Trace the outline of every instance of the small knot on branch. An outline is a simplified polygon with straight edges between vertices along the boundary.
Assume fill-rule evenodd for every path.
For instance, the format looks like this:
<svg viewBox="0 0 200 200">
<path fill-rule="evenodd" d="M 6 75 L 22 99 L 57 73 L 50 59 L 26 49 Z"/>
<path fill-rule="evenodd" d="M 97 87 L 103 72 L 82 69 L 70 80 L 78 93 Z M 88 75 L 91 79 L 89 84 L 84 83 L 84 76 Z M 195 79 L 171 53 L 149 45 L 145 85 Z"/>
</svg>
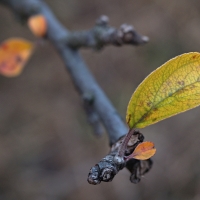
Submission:
<svg viewBox="0 0 200 200">
<path fill-rule="evenodd" d="M 96 21 L 96 25 L 99 26 L 107 26 L 109 21 L 109 17 L 105 15 L 103 15 L 99 17 Z"/>
<path fill-rule="evenodd" d="M 150 39 L 146 36 L 142 36 L 136 32 L 136 31 L 134 27 L 134 26 L 126 24 L 122 24 L 119 30 L 118 31 L 118 36 L 121 40 L 121 43 L 119 40 L 119 43 L 120 45 L 124 43 L 127 44 L 138 45 L 147 43 L 149 40 Z"/>
</svg>

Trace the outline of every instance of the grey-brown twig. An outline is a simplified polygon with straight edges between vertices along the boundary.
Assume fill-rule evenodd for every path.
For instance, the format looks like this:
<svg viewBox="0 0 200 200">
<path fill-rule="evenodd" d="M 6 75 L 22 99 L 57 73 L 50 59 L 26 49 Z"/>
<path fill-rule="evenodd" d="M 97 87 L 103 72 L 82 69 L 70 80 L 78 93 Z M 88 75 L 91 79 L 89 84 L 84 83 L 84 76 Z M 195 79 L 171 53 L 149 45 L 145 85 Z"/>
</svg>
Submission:
<svg viewBox="0 0 200 200">
<path fill-rule="evenodd" d="M 46 18 L 48 26 L 46 37 L 53 45 L 59 53 L 72 80 L 77 90 L 84 101 L 85 108 L 90 119 L 93 123 L 94 129 L 101 132 L 99 128 L 99 124 L 103 124 L 109 137 L 110 145 L 113 145 L 110 153 L 104 158 L 90 171 L 88 180 L 91 183 L 97 184 L 101 181 L 110 181 L 118 171 L 126 165 L 117 163 L 117 166 L 114 158 L 117 152 L 117 149 L 113 147 L 117 144 L 120 145 L 120 140 L 128 131 L 127 127 L 112 104 L 97 83 L 87 67 L 84 61 L 78 52 L 78 48 L 83 47 L 90 47 L 99 49 L 108 44 L 111 44 L 119 46 L 125 44 L 130 44 L 135 45 L 147 43 L 148 37 L 138 35 L 133 27 L 128 25 L 122 25 L 120 29 L 116 29 L 108 26 L 108 18 L 104 16 L 97 20 L 96 26 L 89 31 L 71 32 L 61 25 L 49 8 L 42 0 L 0 0 L 0 2 L 6 5 L 13 10 L 13 11 L 21 20 L 27 20 L 32 15 L 41 14 Z M 141 171 L 141 161 L 134 162 L 134 163 L 127 165 L 132 174 L 133 180 L 133 182 L 148 170 Z M 138 137 L 140 135 L 135 133 L 134 137 Z M 96 175 L 98 179 L 94 179 Z"/>
<path fill-rule="evenodd" d="M 148 42 L 148 37 L 144 36 L 142 36 L 136 32 L 136 31 L 133 26 L 125 24 L 121 25 L 119 29 L 109 26 L 108 21 L 109 23 L 108 17 L 106 16 L 101 16 L 96 22 L 96 24 L 91 30 L 85 31 L 70 32 L 66 40 L 68 40 L 66 42 L 70 47 L 74 48 L 87 47 L 91 47 L 95 49 L 100 49 L 107 45 L 111 45 L 120 46 L 127 44 L 132 45 L 139 45 L 144 44 Z"/>
</svg>

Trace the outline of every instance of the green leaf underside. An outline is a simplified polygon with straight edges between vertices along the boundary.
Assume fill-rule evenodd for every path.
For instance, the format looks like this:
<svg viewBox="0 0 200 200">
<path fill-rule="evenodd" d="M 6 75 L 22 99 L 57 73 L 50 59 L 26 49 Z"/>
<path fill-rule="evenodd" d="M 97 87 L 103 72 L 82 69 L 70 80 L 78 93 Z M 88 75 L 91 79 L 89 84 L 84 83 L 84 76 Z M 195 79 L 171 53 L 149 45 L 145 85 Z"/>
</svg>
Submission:
<svg viewBox="0 0 200 200">
<path fill-rule="evenodd" d="M 154 71 L 140 84 L 132 96 L 128 105 L 126 119 L 127 123 L 130 128 L 142 128 L 177 114 L 193 108 L 200 104 L 200 53 L 196 52 L 193 52 L 180 55 L 170 60 Z"/>
</svg>

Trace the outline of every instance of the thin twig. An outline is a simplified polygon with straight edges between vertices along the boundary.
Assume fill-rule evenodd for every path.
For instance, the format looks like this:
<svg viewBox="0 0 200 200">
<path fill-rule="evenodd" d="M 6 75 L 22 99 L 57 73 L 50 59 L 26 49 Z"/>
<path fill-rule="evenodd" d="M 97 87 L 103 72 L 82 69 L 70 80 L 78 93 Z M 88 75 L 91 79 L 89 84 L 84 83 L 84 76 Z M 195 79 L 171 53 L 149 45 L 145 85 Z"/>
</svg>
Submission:
<svg viewBox="0 0 200 200">
<path fill-rule="evenodd" d="M 82 31 L 70 32 L 67 38 L 66 44 L 71 47 L 74 48 L 87 47 L 96 49 L 100 49 L 107 45 L 113 45 L 118 46 L 127 45 L 140 45 L 144 44 L 148 42 L 148 37 L 144 36 L 142 36 L 136 32 L 136 31 L 133 26 L 125 24 L 121 25 L 119 29 L 109 26 L 108 21 L 109 23 L 108 17 L 106 16 L 102 16 L 96 21 L 96 25 L 90 30 L 86 31 Z"/>
</svg>

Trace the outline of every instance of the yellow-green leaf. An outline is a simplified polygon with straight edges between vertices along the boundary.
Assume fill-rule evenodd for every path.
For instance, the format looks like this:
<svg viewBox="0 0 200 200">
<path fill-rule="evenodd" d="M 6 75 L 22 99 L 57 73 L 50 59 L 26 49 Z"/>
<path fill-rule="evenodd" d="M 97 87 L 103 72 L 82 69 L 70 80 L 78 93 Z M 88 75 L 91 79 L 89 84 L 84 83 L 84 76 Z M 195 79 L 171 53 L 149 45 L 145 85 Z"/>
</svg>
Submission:
<svg viewBox="0 0 200 200">
<path fill-rule="evenodd" d="M 140 84 L 132 96 L 128 105 L 126 117 L 126 121 L 130 128 L 136 127 L 137 128 L 142 128 L 152 124 L 169 117 L 193 108 L 200 105 L 200 53 L 196 52 L 192 52 L 190 53 L 182 54 L 170 60 L 154 71 Z"/>
</svg>

